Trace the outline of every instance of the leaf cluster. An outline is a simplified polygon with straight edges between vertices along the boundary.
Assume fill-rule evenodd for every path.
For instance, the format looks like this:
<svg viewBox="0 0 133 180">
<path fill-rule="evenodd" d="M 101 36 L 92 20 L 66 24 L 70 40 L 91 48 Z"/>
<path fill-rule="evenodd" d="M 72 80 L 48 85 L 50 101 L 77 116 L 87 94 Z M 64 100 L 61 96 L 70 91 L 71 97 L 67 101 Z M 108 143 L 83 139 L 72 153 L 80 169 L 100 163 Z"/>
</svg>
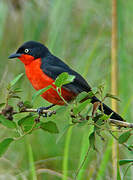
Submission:
<svg viewBox="0 0 133 180">
<path fill-rule="evenodd" d="M 40 129 L 48 132 L 54 134 L 58 134 L 59 132 L 59 137 L 63 136 L 64 134 L 70 126 L 76 126 L 80 128 L 82 126 L 92 126 L 93 130 L 88 137 L 90 146 L 92 149 L 98 151 L 96 145 L 96 140 L 98 136 L 104 142 L 103 134 L 102 136 L 103 131 L 107 133 L 107 132 L 115 138 L 118 142 L 118 143 L 123 145 L 129 149 L 127 150 L 132 150 L 132 145 L 127 145 L 125 144 L 132 135 L 131 130 L 117 129 L 118 133 L 118 138 L 114 136 L 111 126 L 107 120 L 111 117 L 104 114 L 103 111 L 101 114 L 97 108 L 91 105 L 91 101 L 92 97 L 98 94 L 101 96 L 101 104 L 107 98 L 112 98 L 118 100 L 118 98 L 108 93 L 103 97 L 103 86 L 99 86 L 98 88 L 93 89 L 89 93 L 85 92 L 80 93 L 72 103 L 68 104 L 63 98 L 61 93 L 61 89 L 63 85 L 73 82 L 75 77 L 65 72 L 58 76 L 54 84 L 40 90 L 35 93 L 32 97 L 32 101 L 25 101 L 23 102 L 21 98 L 18 94 L 22 91 L 20 88 L 16 88 L 16 84 L 19 82 L 23 75 L 23 74 L 18 75 L 15 79 L 10 82 L 7 87 L 7 94 L 6 101 L 0 104 L 0 108 L 2 109 L 0 116 L 0 124 L 5 127 L 11 129 L 16 132 L 17 136 L 13 137 L 8 137 L 1 141 L 0 146 L 0 157 L 4 154 L 10 144 L 22 138 L 27 135 L 32 134 L 36 130 Z M 60 133 L 57 126 L 57 122 L 55 123 L 52 118 L 47 119 L 35 113 L 30 113 L 22 118 L 14 120 L 14 112 L 21 113 L 28 108 L 32 108 L 36 98 L 46 91 L 50 89 L 50 88 L 54 88 L 67 105 L 70 110 L 68 112 L 72 122 L 68 126 L 63 128 Z M 15 110 L 12 106 L 8 104 L 9 98 L 15 98 L 19 99 L 19 103 L 17 104 L 19 111 Z M 119 165 L 132 162 L 132 160 L 129 161 L 125 160 L 121 160 Z M 91 114 L 93 110 L 94 114 Z M 9 118 L 9 114 L 11 118 Z"/>
</svg>

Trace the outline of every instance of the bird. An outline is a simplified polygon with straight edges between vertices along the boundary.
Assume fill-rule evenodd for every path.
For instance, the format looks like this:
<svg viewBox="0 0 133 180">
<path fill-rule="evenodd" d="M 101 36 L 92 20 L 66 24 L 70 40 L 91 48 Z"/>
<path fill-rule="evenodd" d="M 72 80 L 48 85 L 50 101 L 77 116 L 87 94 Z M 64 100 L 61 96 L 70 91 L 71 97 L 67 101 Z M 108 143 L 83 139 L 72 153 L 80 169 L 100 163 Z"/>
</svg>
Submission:
<svg viewBox="0 0 133 180">
<path fill-rule="evenodd" d="M 16 52 L 12 54 L 8 57 L 9 59 L 16 58 L 17 58 L 24 64 L 25 70 L 27 77 L 36 91 L 44 88 L 50 85 L 54 86 L 53 87 L 44 92 L 41 96 L 46 100 L 52 104 L 46 107 L 42 107 L 38 108 L 38 112 L 40 113 L 41 111 L 45 109 L 46 110 L 56 105 L 65 105 L 65 103 L 54 88 L 56 88 L 54 84 L 54 83 L 56 79 L 61 73 L 65 72 L 71 75 L 75 76 L 74 81 L 67 84 L 66 84 L 61 87 L 61 94 L 63 98 L 64 98 L 66 102 L 70 102 L 76 98 L 76 96 L 83 92 L 90 92 L 92 89 L 85 79 L 77 72 L 75 71 L 59 58 L 52 54 L 46 46 L 39 42 L 35 41 L 29 41 L 25 42 L 18 48 Z M 102 108 L 100 104 L 99 109 L 102 111 L 107 115 L 111 115 L 111 117 L 110 118 L 122 121 L 124 120 L 119 114 L 115 112 L 109 107 L 106 104 L 102 103 Z M 93 104 L 97 102 L 102 102 L 95 96 L 93 96 L 91 102 Z"/>
</svg>

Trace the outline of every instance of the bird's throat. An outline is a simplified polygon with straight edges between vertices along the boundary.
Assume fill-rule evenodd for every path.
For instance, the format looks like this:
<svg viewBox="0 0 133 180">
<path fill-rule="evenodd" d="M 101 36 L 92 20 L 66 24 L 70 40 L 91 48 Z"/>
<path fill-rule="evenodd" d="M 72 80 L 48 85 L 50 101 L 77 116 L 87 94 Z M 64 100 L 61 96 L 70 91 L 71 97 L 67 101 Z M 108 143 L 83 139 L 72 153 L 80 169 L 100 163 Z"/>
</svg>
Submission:
<svg viewBox="0 0 133 180">
<path fill-rule="evenodd" d="M 24 54 L 23 54 L 18 58 L 20 59 L 23 64 L 24 62 L 24 65 L 28 65 L 34 61 L 34 57 L 30 55 Z"/>
</svg>

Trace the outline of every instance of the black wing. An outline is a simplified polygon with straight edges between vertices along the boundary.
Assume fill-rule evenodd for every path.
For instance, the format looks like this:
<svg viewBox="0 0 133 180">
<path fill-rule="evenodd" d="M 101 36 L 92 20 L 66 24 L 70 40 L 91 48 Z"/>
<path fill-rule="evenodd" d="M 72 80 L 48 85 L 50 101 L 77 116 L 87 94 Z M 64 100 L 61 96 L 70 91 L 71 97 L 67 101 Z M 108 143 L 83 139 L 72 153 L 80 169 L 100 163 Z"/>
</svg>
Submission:
<svg viewBox="0 0 133 180">
<path fill-rule="evenodd" d="M 56 79 L 58 75 L 64 72 L 66 72 L 71 75 L 74 75 L 75 77 L 74 81 L 70 83 L 63 86 L 64 88 L 77 94 L 78 94 L 84 91 L 87 92 L 88 92 L 92 89 L 91 88 L 83 77 L 79 74 L 73 70 L 67 65 L 58 58 L 50 54 L 47 57 L 43 58 L 42 59 L 41 68 L 45 74 L 52 78 L 54 80 Z M 112 112 L 111 118 L 123 121 L 123 118 L 111 109 L 106 105 L 103 102 L 102 108 L 99 105 L 99 109 L 100 111 L 103 107 L 103 110 L 105 114 L 110 115 Z M 98 101 L 100 102 L 101 101 L 94 96 L 92 99 L 91 103 L 94 103 Z"/>
<path fill-rule="evenodd" d="M 58 58 L 57 57 L 50 54 L 50 55 L 46 56 L 48 57 L 42 58 L 41 70 L 42 68 L 43 72 L 54 80 L 58 77 L 57 76 L 64 72 L 66 72 L 71 75 L 74 75 L 75 77 L 74 81 L 68 84 L 62 86 L 64 87 L 64 88 L 77 94 L 78 94 L 84 91 L 88 92 L 92 89 L 91 88 L 83 77 L 79 74 L 73 70 L 67 65 Z"/>
</svg>

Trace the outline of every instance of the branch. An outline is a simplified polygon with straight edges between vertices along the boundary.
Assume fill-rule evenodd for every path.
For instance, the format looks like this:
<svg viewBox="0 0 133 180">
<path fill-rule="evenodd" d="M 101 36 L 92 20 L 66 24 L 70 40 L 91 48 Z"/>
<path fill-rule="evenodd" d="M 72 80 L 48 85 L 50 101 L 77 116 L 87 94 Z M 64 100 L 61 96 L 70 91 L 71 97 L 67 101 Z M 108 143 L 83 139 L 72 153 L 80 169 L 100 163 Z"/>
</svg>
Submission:
<svg viewBox="0 0 133 180">
<path fill-rule="evenodd" d="M 37 110 L 39 109 L 25 108 L 20 111 L 14 111 L 11 106 L 8 106 L 8 108 L 6 108 L 1 111 L 0 110 L 0 114 L 5 115 L 7 113 L 11 113 L 12 115 L 26 112 L 32 112 L 37 113 L 38 111 Z M 47 110 L 43 110 L 42 113 L 43 114 L 44 114 L 48 113 L 52 115 L 52 114 L 56 114 L 56 111 Z"/>
<path fill-rule="evenodd" d="M 133 128 L 133 123 L 129 123 L 127 122 L 121 121 L 114 119 L 108 119 L 109 122 L 116 125 L 117 126 L 128 128 Z"/>
<path fill-rule="evenodd" d="M 12 115 L 26 112 L 32 112 L 37 113 L 38 112 L 37 109 L 27 108 L 22 109 L 24 110 L 18 111 L 13 111 L 13 110 L 9 105 L 7 109 L 3 109 L 6 111 L 1 110 L 3 111 L 0 111 L 0 114 L 5 115 L 7 113 L 11 113 Z M 133 123 L 129 123 L 127 122 L 121 121 L 114 119 L 108 119 L 109 123 L 115 124 L 116 126 L 128 128 L 133 128 Z M 44 110 L 43 109 L 42 114 L 47 114 L 47 113 L 51 115 L 54 114 L 56 114 L 56 111 L 48 110 Z"/>
<path fill-rule="evenodd" d="M 32 108 L 28 109 L 30 108 L 25 108 L 25 109 L 19 112 L 15 111 L 12 113 L 15 114 L 26 112 L 33 112 L 37 113 L 38 112 L 37 109 L 30 109 Z M 52 114 L 56 114 L 56 111 L 48 110 L 44 110 L 43 109 L 42 114 L 48 113 Z"/>
</svg>

